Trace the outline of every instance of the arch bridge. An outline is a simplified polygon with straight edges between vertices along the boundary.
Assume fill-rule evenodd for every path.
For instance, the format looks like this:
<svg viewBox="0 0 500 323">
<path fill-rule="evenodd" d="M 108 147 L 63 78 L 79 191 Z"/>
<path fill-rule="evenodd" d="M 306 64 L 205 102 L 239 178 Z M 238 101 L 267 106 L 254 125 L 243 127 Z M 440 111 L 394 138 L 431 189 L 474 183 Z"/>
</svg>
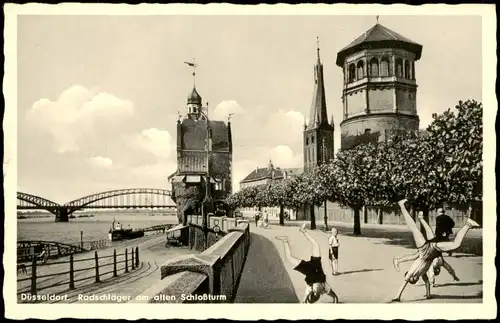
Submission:
<svg viewBox="0 0 500 323">
<path fill-rule="evenodd" d="M 140 208 L 149 209 L 157 208 L 175 209 L 176 205 L 171 197 L 171 191 L 162 189 L 144 188 L 133 188 L 131 189 L 124 189 L 112 190 L 93 194 L 70 201 L 64 204 L 60 204 L 38 196 L 21 192 L 17 192 L 17 198 L 18 202 L 17 206 L 18 210 L 41 209 L 46 210 L 54 214 L 56 218 L 56 222 L 67 222 L 70 215 L 76 211 L 84 209 L 127 209 L 131 208 L 136 209 Z"/>
</svg>

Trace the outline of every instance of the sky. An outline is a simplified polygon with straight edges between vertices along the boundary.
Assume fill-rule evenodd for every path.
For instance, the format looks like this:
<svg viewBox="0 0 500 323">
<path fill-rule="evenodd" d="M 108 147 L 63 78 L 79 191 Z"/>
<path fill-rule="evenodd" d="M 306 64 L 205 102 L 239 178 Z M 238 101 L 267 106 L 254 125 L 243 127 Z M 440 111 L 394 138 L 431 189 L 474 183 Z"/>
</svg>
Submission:
<svg viewBox="0 0 500 323">
<path fill-rule="evenodd" d="M 303 167 L 302 136 L 304 117 L 309 115 L 312 100 L 314 81 L 313 67 L 316 61 L 316 37 L 319 37 L 329 116 L 333 114 L 335 123 L 335 148 L 340 146 L 340 123 L 342 119 L 342 70 L 335 65 L 337 52 L 376 23 L 376 16 L 275 16 L 271 15 L 251 16 L 99 16 L 25 15 L 17 18 L 18 190 L 47 198 L 59 203 L 106 190 L 142 187 L 171 189 L 166 177 L 176 171 L 176 123 L 178 113 L 185 114 L 187 96 L 193 88 L 192 70 L 183 62 L 196 59 L 196 86 L 204 102 L 208 102 L 210 119 L 226 120 L 232 112 L 233 146 L 233 188 L 238 189 L 238 182 L 257 167 L 265 167 L 270 159 L 278 167 Z M 440 113 L 455 106 L 459 100 L 482 99 L 481 16 L 380 16 L 380 23 L 423 46 L 422 57 L 416 62 L 417 108 L 422 129 L 431 122 L 433 113 Z"/>
</svg>

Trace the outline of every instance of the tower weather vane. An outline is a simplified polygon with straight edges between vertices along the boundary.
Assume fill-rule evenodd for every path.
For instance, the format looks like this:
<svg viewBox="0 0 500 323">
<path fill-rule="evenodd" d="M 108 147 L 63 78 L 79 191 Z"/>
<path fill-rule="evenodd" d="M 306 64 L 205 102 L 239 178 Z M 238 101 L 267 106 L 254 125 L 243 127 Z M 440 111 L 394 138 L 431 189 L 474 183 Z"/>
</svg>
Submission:
<svg viewBox="0 0 500 323">
<path fill-rule="evenodd" d="M 378 16 L 377 14 L 376 19 L 377 25 L 379 22 L 379 14 Z"/>
<path fill-rule="evenodd" d="M 228 123 L 229 123 L 231 119 L 234 114 L 235 113 L 229 113 L 228 118 Z"/>
</svg>

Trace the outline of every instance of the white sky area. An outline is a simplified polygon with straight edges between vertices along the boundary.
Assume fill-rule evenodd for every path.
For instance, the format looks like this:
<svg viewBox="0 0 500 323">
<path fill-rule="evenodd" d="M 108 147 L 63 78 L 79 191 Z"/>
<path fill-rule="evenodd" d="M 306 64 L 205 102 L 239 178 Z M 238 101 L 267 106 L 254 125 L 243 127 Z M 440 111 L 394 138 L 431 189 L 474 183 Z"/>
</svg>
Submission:
<svg viewBox="0 0 500 323">
<path fill-rule="evenodd" d="M 176 171 L 176 127 L 177 113 L 185 114 L 186 98 L 193 88 L 192 69 L 182 62 L 196 58 L 197 67 L 196 86 L 205 103 L 209 101 L 210 118 L 227 121 L 228 114 L 232 112 L 233 146 L 233 187 L 256 167 L 265 167 L 270 159 L 278 167 L 302 167 L 302 133 L 305 116 L 309 116 L 314 82 L 313 66 L 316 61 L 316 37 L 320 37 L 321 57 L 323 63 L 329 119 L 333 113 L 335 122 L 335 148 L 340 147 L 340 123 L 342 119 L 342 70 L 335 65 L 337 52 L 375 24 L 375 16 L 268 16 L 19 16 L 18 25 L 18 190 L 62 203 L 86 195 L 106 190 L 143 187 L 171 189 L 166 177 Z M 417 105 L 422 129 L 432 120 L 431 115 L 454 107 L 459 100 L 475 99 L 481 101 L 482 85 L 481 16 L 380 16 L 381 24 L 423 45 L 422 58 L 416 63 Z"/>
</svg>

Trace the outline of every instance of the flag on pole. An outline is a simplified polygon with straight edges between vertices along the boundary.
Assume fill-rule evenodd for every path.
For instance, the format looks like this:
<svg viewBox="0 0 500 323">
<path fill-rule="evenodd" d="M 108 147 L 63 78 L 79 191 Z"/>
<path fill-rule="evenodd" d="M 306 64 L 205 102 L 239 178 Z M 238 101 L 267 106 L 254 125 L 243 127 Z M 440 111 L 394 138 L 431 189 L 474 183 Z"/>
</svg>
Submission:
<svg viewBox="0 0 500 323">
<path fill-rule="evenodd" d="M 196 67 L 196 64 L 189 62 L 185 61 L 184 63 L 192 67 Z"/>
</svg>

